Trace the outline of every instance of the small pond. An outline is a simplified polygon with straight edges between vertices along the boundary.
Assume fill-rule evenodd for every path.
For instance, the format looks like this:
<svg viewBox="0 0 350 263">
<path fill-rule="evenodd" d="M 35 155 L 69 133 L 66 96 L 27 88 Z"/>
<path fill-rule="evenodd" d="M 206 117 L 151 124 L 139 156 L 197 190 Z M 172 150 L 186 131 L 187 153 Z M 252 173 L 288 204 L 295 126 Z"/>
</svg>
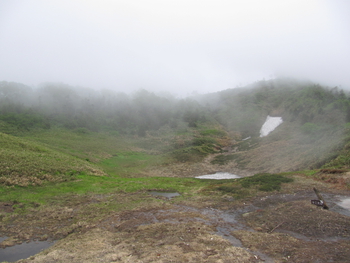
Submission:
<svg viewBox="0 0 350 263">
<path fill-rule="evenodd" d="M 168 198 L 172 198 L 178 196 L 180 196 L 180 194 L 176 192 L 161 192 L 153 191 L 149 193 L 154 196 L 160 196 Z"/>
<path fill-rule="evenodd" d="M 225 172 L 216 172 L 218 173 L 205 175 L 195 177 L 195 178 L 202 179 L 215 179 L 219 180 L 224 179 L 232 179 L 241 178 L 240 176 L 233 174 Z"/>
<path fill-rule="evenodd" d="M 31 241 L 33 242 L 19 244 L 14 246 L 4 248 L 0 248 L 0 262 L 6 261 L 10 262 L 14 262 L 19 260 L 21 259 L 25 259 L 38 253 L 54 244 L 54 242 L 46 241 Z M 0 241 L 3 241 L 7 238 L 0 238 Z"/>
</svg>

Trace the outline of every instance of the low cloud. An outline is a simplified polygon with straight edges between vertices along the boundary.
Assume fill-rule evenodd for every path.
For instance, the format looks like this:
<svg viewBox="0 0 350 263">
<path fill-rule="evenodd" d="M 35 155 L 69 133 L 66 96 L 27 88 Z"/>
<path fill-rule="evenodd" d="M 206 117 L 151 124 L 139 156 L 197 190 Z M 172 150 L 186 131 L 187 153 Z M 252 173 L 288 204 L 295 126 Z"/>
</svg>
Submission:
<svg viewBox="0 0 350 263">
<path fill-rule="evenodd" d="M 159 1 L 154 0 L 140 1 L 61 1 L 13 0 L 0 3 L 0 61 L 0 80 L 21 82 L 28 85 L 37 85 L 42 82 L 51 81 L 95 88 L 111 88 L 127 92 L 142 88 L 154 91 L 166 90 L 175 94 L 186 95 L 194 91 L 201 93 L 213 92 L 246 84 L 264 78 L 270 78 L 280 75 L 305 78 L 330 85 L 339 85 L 345 88 L 350 87 L 350 77 L 348 73 L 350 66 L 349 36 L 350 24 L 347 12 L 350 8 L 346 1 L 275 1 Z"/>
</svg>

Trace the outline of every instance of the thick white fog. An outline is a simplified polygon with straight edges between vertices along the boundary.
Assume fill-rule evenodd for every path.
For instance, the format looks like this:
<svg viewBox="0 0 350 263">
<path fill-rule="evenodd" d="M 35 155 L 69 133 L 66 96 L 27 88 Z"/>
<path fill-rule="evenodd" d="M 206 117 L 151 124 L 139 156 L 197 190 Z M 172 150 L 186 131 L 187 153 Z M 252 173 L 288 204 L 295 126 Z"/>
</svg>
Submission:
<svg viewBox="0 0 350 263">
<path fill-rule="evenodd" d="M 0 0 L 0 80 L 20 82 L 27 85 L 35 86 L 43 82 L 61 82 L 73 85 L 95 88 L 111 88 L 127 92 L 142 88 L 153 91 L 165 90 L 180 95 L 187 95 L 193 92 L 203 93 L 212 92 L 247 84 L 257 80 L 273 78 L 280 75 L 307 79 L 331 86 L 350 87 L 350 1 L 344 0 L 276 0 L 272 1 L 200 0 L 63 0 Z"/>
</svg>

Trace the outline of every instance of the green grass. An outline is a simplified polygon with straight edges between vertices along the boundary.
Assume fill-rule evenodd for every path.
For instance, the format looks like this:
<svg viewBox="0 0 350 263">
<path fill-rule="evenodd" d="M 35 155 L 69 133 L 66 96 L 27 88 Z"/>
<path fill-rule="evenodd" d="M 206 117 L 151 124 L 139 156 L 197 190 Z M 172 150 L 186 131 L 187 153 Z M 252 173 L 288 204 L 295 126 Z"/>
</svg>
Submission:
<svg viewBox="0 0 350 263">
<path fill-rule="evenodd" d="M 78 157 L 78 158 L 88 160 L 95 163 L 110 157 L 119 151 L 128 151 L 131 146 L 127 138 L 118 136 L 112 133 L 94 132 L 83 133 L 72 130 L 54 128 L 49 130 L 42 130 L 28 133 L 23 137 L 28 140 L 41 143 L 52 149 Z"/>
<path fill-rule="evenodd" d="M 120 192 L 128 193 L 142 191 L 158 190 L 161 191 L 173 191 L 190 194 L 195 192 L 208 183 L 204 180 L 200 180 L 189 178 L 173 178 L 163 177 L 141 178 L 104 177 L 99 177 L 87 175 L 78 175 L 77 180 L 68 182 L 56 183 L 48 183 L 39 187 L 37 186 L 32 186 L 22 187 L 16 186 L 12 187 L 0 186 L 0 201 L 12 201 L 24 203 L 36 203 L 45 204 L 57 198 L 72 194 L 78 195 L 95 194 L 104 194 Z"/>
<path fill-rule="evenodd" d="M 151 155 L 146 153 L 140 152 L 118 152 L 112 157 L 104 160 L 99 163 L 100 167 L 102 167 L 104 171 L 108 173 L 109 175 L 114 176 L 133 177 L 137 175 L 143 170 L 154 165 L 161 164 L 165 158 L 160 155 Z"/>
<path fill-rule="evenodd" d="M 48 148 L 44 145 L 28 141 L 24 139 L 0 133 L 0 184 L 11 186 L 12 185 L 26 186 L 31 185 L 40 185 L 48 181 L 55 182 L 74 180 L 75 176 L 81 173 L 85 173 L 93 175 L 103 175 L 104 173 L 96 166 L 83 160 L 77 158 Z"/>
<path fill-rule="evenodd" d="M 168 190 L 188 193 L 202 186 L 204 182 L 193 179 L 179 178 L 143 177 L 137 178 L 141 172 L 163 162 L 165 157 L 161 155 L 150 154 L 135 147 L 127 140 L 108 134 L 92 133 L 77 133 L 65 130 L 52 129 L 54 130 L 43 131 L 36 134 L 28 133 L 22 138 L 1 134 L 0 140 L 2 157 L 1 167 L 2 171 L 1 177 L 5 178 L 5 172 L 10 168 L 12 173 L 6 174 L 6 178 L 27 178 L 29 181 L 25 183 L 14 181 L 9 184 L 0 185 L 0 201 L 14 201 L 28 203 L 45 203 L 51 200 L 73 194 L 83 195 L 90 194 L 100 194 L 120 192 L 133 192 L 153 190 Z M 90 156 L 96 157 L 97 163 L 93 164 L 85 160 Z M 102 173 L 102 169 L 106 172 L 105 176 L 93 176 L 91 171 Z M 38 183 L 32 182 L 33 178 L 42 181 Z M 60 180 L 50 180 L 49 175 Z M 19 174 L 15 177 L 15 171 Z M 28 176 L 22 176 L 27 172 Z M 100 155 L 96 154 L 100 150 Z M 130 151 L 134 149 L 139 151 Z M 74 156 L 80 156 L 80 159 Z"/>
</svg>

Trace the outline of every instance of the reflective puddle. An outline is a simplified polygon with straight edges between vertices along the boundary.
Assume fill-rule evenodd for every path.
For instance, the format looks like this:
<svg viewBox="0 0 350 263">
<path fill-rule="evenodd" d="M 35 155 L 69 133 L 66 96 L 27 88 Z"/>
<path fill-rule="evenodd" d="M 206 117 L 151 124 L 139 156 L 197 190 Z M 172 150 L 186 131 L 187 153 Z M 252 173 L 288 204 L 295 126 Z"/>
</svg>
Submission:
<svg viewBox="0 0 350 263">
<path fill-rule="evenodd" d="M 54 244 L 54 242 L 46 241 L 31 241 L 33 242 L 19 244 L 14 246 L 4 248 L 0 248 L 0 262 L 6 261 L 10 262 L 14 262 L 21 259 L 25 259 L 38 253 Z M 7 238 L 1 238 L 0 240 L 3 241 Z"/>
<path fill-rule="evenodd" d="M 350 198 L 347 198 L 342 200 L 337 204 L 340 206 L 346 209 L 350 210 Z"/>
<path fill-rule="evenodd" d="M 195 177 L 195 178 L 202 179 L 215 179 L 219 180 L 224 179 L 231 179 L 242 178 L 239 176 L 234 174 L 223 172 L 217 172 L 219 173 L 204 175 Z"/>
<path fill-rule="evenodd" d="M 154 196 L 160 196 L 168 198 L 172 198 L 178 196 L 180 196 L 180 194 L 176 192 L 161 192 L 153 191 L 149 193 Z"/>
</svg>

